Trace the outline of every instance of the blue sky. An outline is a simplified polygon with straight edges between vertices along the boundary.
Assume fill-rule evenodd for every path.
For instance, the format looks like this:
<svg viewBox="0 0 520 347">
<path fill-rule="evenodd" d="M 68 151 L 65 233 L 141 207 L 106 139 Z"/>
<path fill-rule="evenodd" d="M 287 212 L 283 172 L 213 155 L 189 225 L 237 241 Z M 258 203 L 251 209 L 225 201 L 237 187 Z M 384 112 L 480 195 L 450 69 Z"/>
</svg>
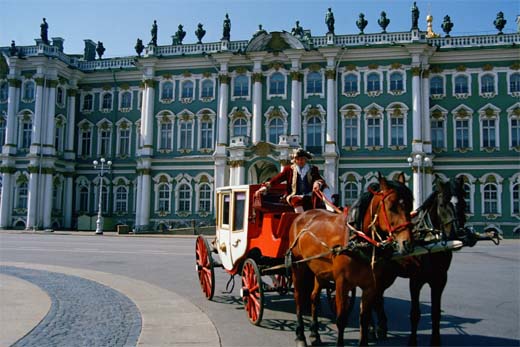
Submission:
<svg viewBox="0 0 520 347">
<path fill-rule="evenodd" d="M 202 42 L 218 42 L 222 35 L 222 24 L 225 14 L 229 13 L 232 25 L 231 40 L 249 40 L 261 23 L 266 31 L 290 31 L 298 19 L 303 29 L 311 29 L 312 35 L 321 36 L 327 32 L 324 17 L 328 7 L 332 8 L 336 19 L 335 34 L 358 34 L 355 22 L 362 11 L 369 23 L 364 33 L 375 33 L 381 30 L 377 23 L 381 11 L 385 11 L 391 22 L 386 31 L 409 31 L 411 24 L 410 9 L 413 1 L 405 0 L 297 0 L 235 0 L 229 1 L 215 0 L 8 0 L 0 0 L 0 46 L 8 46 L 13 39 L 17 45 L 33 45 L 35 37 L 39 39 L 41 18 L 46 17 L 49 24 L 49 37 L 64 37 L 65 52 L 71 54 L 83 54 L 84 39 L 103 42 L 106 49 L 105 57 L 135 55 L 134 46 L 137 38 L 141 38 L 145 44 L 150 41 L 150 31 L 154 18 L 158 23 L 158 45 L 171 44 L 171 37 L 176 31 L 179 24 L 183 24 L 186 35 L 183 43 L 196 43 L 195 32 L 198 22 L 203 23 L 206 34 Z M 440 26 L 445 15 L 449 14 L 454 25 L 451 35 L 496 34 L 493 22 L 498 11 L 504 12 L 507 22 L 504 32 L 511 33 L 517 30 L 516 17 L 520 12 L 520 0 L 418 0 L 417 4 L 420 10 L 419 26 L 422 31 L 426 29 L 426 16 L 429 11 L 434 16 L 434 31 L 442 33 Z"/>
</svg>

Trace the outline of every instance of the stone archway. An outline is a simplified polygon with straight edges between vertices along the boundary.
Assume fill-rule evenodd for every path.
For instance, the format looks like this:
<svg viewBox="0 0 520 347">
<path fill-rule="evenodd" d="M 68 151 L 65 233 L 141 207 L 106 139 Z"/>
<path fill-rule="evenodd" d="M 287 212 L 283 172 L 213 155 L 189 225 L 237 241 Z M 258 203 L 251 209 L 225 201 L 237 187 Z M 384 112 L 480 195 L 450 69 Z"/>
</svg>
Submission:
<svg viewBox="0 0 520 347">
<path fill-rule="evenodd" d="M 258 160 L 249 168 L 248 175 L 248 184 L 257 184 L 262 183 L 268 180 L 273 177 L 280 172 L 278 166 L 272 162 L 267 160 Z"/>
</svg>

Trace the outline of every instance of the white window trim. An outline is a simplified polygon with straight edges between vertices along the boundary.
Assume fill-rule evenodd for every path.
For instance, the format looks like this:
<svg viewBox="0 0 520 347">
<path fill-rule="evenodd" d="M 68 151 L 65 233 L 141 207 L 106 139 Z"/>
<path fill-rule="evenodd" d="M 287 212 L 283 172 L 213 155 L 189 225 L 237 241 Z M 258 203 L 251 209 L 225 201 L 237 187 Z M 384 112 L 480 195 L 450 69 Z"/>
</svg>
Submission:
<svg viewBox="0 0 520 347">
<path fill-rule="evenodd" d="M 369 150 L 379 150 L 383 148 L 384 144 L 384 126 L 385 128 L 384 119 L 384 108 L 379 105 L 375 103 L 372 103 L 363 110 L 364 114 L 364 129 L 365 147 Z M 379 145 L 371 146 L 368 145 L 368 119 L 377 119 L 377 118 L 381 119 L 380 130 L 380 141 Z M 374 107 L 378 110 L 378 115 L 373 115 L 369 114 L 369 111 Z"/>
<path fill-rule="evenodd" d="M 343 149 L 348 150 L 357 150 L 360 148 L 361 134 L 360 120 L 361 118 L 362 110 L 360 106 L 355 104 L 346 104 L 339 110 L 341 115 L 342 125 L 342 132 L 341 130 L 342 136 L 341 141 Z M 352 111 L 356 114 L 352 118 L 356 118 L 357 128 L 357 146 L 347 146 L 346 141 L 345 127 L 346 125 L 345 123 L 347 118 L 351 118 L 346 114 L 350 111 Z"/>
<path fill-rule="evenodd" d="M 395 150 L 401 150 L 407 147 L 407 124 L 408 114 L 409 108 L 403 103 L 399 102 L 395 102 L 388 105 L 386 109 L 387 117 L 387 124 L 388 138 L 387 136 L 388 144 L 388 148 Z M 403 118 L 403 145 L 399 146 L 391 144 L 391 132 L 392 128 L 391 121 L 392 118 Z M 392 113 L 396 108 L 395 107 L 396 105 L 400 106 L 399 110 L 400 109 L 402 113 L 400 116 L 393 116 Z"/>
<path fill-rule="evenodd" d="M 185 109 L 179 112 L 178 112 L 176 116 L 177 120 L 177 150 L 182 153 L 191 153 L 194 149 L 194 139 L 195 131 L 194 127 L 195 121 L 194 122 L 195 115 L 190 110 Z M 191 137 L 190 142 L 191 146 L 188 148 L 181 148 L 181 123 L 191 123 Z M 185 115 L 188 115 L 188 120 L 184 120 Z"/>
<path fill-rule="evenodd" d="M 192 185 L 193 177 L 187 174 L 180 174 L 174 178 L 176 183 L 174 192 L 175 196 L 175 214 L 182 217 L 186 217 L 192 214 L 193 208 L 193 192 L 194 190 Z M 190 195 L 190 207 L 188 211 L 179 211 L 180 205 L 180 186 L 185 184 L 189 187 Z"/>
<path fill-rule="evenodd" d="M 354 97 L 360 95 L 360 89 L 361 91 L 360 85 L 361 79 L 361 75 L 357 70 L 354 70 L 350 71 L 343 71 L 341 75 L 341 94 L 347 97 Z M 345 77 L 350 74 L 354 74 L 357 78 L 357 92 L 354 93 L 350 92 L 345 92 Z"/>
<path fill-rule="evenodd" d="M 113 128 L 113 123 L 108 120 L 109 119 L 103 118 L 97 124 L 96 122 L 97 132 L 97 153 L 98 157 L 103 155 L 106 159 L 107 158 L 111 157 L 112 148 Z M 108 154 L 102 154 L 100 153 L 101 149 L 101 133 L 103 130 L 101 126 L 106 123 L 110 124 L 108 125 L 110 126 L 106 129 L 110 132 L 109 142 L 107 150 Z"/>
<path fill-rule="evenodd" d="M 438 105 L 433 106 L 435 107 L 430 108 L 430 119 L 429 117 L 430 125 L 430 129 L 432 129 L 431 126 L 431 122 L 435 120 L 436 121 L 442 121 L 443 125 L 443 139 L 444 147 L 440 148 L 436 147 L 433 147 L 433 140 L 432 143 L 432 149 L 436 152 L 446 152 L 447 150 L 447 122 L 448 110 L 447 110 L 442 107 Z M 433 113 L 438 110 L 442 113 L 441 117 L 437 118 L 433 117 Z"/>
<path fill-rule="evenodd" d="M 275 115 L 277 116 L 273 116 L 272 113 L 275 108 L 276 107 L 274 106 L 270 106 L 264 114 L 265 121 L 264 124 L 265 135 L 266 137 L 265 141 L 269 143 L 269 131 L 270 127 L 269 125 L 270 121 L 274 118 L 278 118 L 282 120 L 283 126 L 283 134 L 281 135 L 286 135 L 288 130 L 288 113 L 283 106 L 279 106 L 275 109 L 278 109 L 281 114 L 281 116 Z M 275 144 L 276 144 L 280 143 L 280 139 L 278 139 L 278 140 Z"/>
<path fill-rule="evenodd" d="M 120 92 L 119 90 L 118 101 L 118 110 L 121 112 L 130 112 L 133 108 L 133 94 L 134 94 L 132 90 L 121 90 Z M 123 94 L 128 92 L 129 94 L 130 92 L 130 107 L 128 108 L 123 108 L 122 105 L 123 98 Z"/>
<path fill-rule="evenodd" d="M 154 214 L 164 215 L 171 214 L 172 208 L 172 202 L 173 180 L 170 175 L 164 173 L 160 173 L 153 177 L 154 185 Z M 169 197 L 168 211 L 159 211 L 159 187 L 164 184 L 168 187 Z M 160 180 L 162 176 L 166 177 L 166 182 Z"/>
<path fill-rule="evenodd" d="M 493 105 L 488 103 L 488 104 L 484 106 L 478 110 L 479 116 L 479 120 L 480 146 L 480 150 L 483 151 L 490 152 L 499 150 L 500 143 L 499 128 L 499 117 L 501 110 Z M 495 147 L 490 148 L 488 147 L 484 147 L 483 128 L 483 120 L 495 120 L 495 125 L 494 129 L 495 137 Z M 490 117 L 485 116 L 485 111 L 489 108 L 494 109 L 494 115 Z"/>
<path fill-rule="evenodd" d="M 88 156 L 92 156 L 93 133 L 93 130 L 94 124 L 89 121 L 85 119 L 79 123 L 77 124 L 78 130 L 78 150 L 77 154 L 80 158 L 81 157 L 82 149 L 82 133 L 86 131 L 87 130 L 91 133 L 89 149 L 88 152 L 91 154 Z M 83 130 L 83 124 L 86 124 L 84 123 L 88 124 L 88 128 Z"/>
<path fill-rule="evenodd" d="M 213 208 L 215 196 L 214 195 L 214 182 L 213 177 L 207 173 L 203 172 L 197 175 L 194 179 L 195 185 L 195 212 L 201 216 L 206 216 L 212 214 L 214 209 Z M 207 184 L 210 189 L 210 198 L 209 211 L 200 211 L 200 188 L 202 184 Z M 204 182 L 202 182 L 202 177 L 206 178 Z"/>
<path fill-rule="evenodd" d="M 511 121 L 514 119 L 518 120 L 519 124 L 520 122 L 520 116 L 515 116 L 514 111 L 518 108 L 520 108 L 520 102 L 517 102 L 506 110 L 507 111 L 508 123 L 508 146 L 509 150 L 513 150 L 517 152 L 520 152 L 520 146 L 514 147 L 513 148 L 512 137 L 512 126 Z"/>
<path fill-rule="evenodd" d="M 92 113 L 94 110 L 95 99 L 95 95 L 94 93 L 89 91 L 90 92 L 83 92 L 81 93 L 80 102 L 80 108 L 82 113 L 87 114 Z M 90 110 L 86 109 L 84 109 L 84 100 L 87 95 L 91 95 L 92 97 L 92 107 Z"/>
<path fill-rule="evenodd" d="M 475 212 L 475 189 L 476 185 L 475 184 L 477 180 L 474 176 L 468 173 L 461 173 L 455 176 L 457 177 L 457 178 L 462 176 L 466 178 L 468 182 L 464 182 L 467 183 L 470 187 L 470 204 L 469 213 L 466 213 L 472 216 L 473 216 Z"/>
<path fill-rule="evenodd" d="M 66 97 L 67 99 L 66 93 L 66 89 L 64 86 L 60 85 L 58 85 L 56 89 L 56 105 L 61 108 L 64 108 L 66 103 Z M 63 98 L 61 103 L 58 102 L 58 89 L 61 89 L 62 91 Z"/>
<path fill-rule="evenodd" d="M 498 92 L 498 76 L 497 72 L 493 71 L 483 71 L 478 73 L 478 86 L 479 96 L 480 96 L 487 99 L 492 98 L 496 96 Z M 493 92 L 483 93 L 481 89 L 482 87 L 482 78 L 486 75 L 493 75 L 494 90 Z"/>
<path fill-rule="evenodd" d="M 509 184 L 510 210 L 510 214 L 511 216 L 517 218 L 515 219 L 520 219 L 520 213 L 514 213 L 513 189 L 515 185 L 518 185 L 520 191 L 520 172 L 517 172 L 511 177 L 509 179 L 510 184 Z"/>
<path fill-rule="evenodd" d="M 76 183 L 76 195 L 75 207 L 76 211 L 82 211 L 80 212 L 90 213 L 90 209 L 91 187 L 91 183 L 85 176 L 81 176 L 77 178 Z M 87 210 L 85 211 L 80 210 L 81 206 L 80 205 L 81 200 L 80 197 L 80 191 L 82 187 L 88 188 L 87 189 Z"/>
<path fill-rule="evenodd" d="M 248 71 L 244 73 L 236 73 L 236 71 L 234 71 L 231 75 L 231 88 L 230 92 L 232 101 L 237 100 L 243 100 L 250 101 L 251 99 L 252 89 L 251 91 L 252 85 L 251 76 L 252 76 L 251 72 Z M 246 76 L 248 80 L 248 94 L 245 96 L 235 96 L 234 93 L 234 89 L 235 79 L 240 76 Z"/>
<path fill-rule="evenodd" d="M 515 97 L 520 97 L 520 91 L 514 92 L 511 90 L 510 85 L 510 79 L 513 74 L 519 74 L 520 76 L 520 70 L 509 70 L 508 69 L 506 78 L 507 80 L 507 87 L 508 95 Z"/>
<path fill-rule="evenodd" d="M 66 117 L 62 114 L 60 114 L 55 117 L 55 128 L 54 126 L 55 133 L 53 139 L 53 144 L 54 146 L 56 134 L 57 136 L 58 134 L 60 140 L 58 144 L 58 147 L 56 148 L 55 149 L 57 153 L 61 153 L 64 151 L 65 145 L 65 130 L 67 126 L 67 121 Z M 60 120 L 61 122 L 61 127 L 57 124 Z"/>
<path fill-rule="evenodd" d="M 107 193 L 107 199 L 106 210 L 102 210 L 103 214 L 107 214 L 113 211 L 110 211 L 111 204 L 110 197 L 110 192 L 111 184 L 110 180 L 106 177 L 101 177 L 103 181 L 103 189 L 106 189 Z M 100 183 L 100 176 L 98 176 L 91 182 L 93 183 L 95 187 L 94 192 L 94 201 L 96 202 L 94 206 L 94 212 L 98 212 L 99 203 L 100 199 L 99 195 L 100 191 L 99 185 Z"/>
<path fill-rule="evenodd" d="M 135 153 L 136 155 L 140 155 L 141 144 L 139 143 L 142 138 L 140 133 L 141 129 L 141 122 L 139 118 L 135 123 L 135 139 L 136 137 L 135 144 Z M 131 146 L 132 148 L 132 145 Z"/>
<path fill-rule="evenodd" d="M 128 125 L 129 135 L 128 154 L 127 157 L 131 156 L 132 140 L 132 122 L 126 118 L 123 118 L 116 122 L 116 155 L 117 157 L 121 157 L 120 139 L 120 130 L 122 130 L 121 126 L 124 122 Z"/>
<path fill-rule="evenodd" d="M 20 111 L 17 115 L 17 124 L 18 130 L 17 149 L 22 149 L 23 141 L 23 124 L 25 123 L 23 119 L 25 114 L 28 114 L 30 118 L 30 123 L 33 124 L 34 118 L 34 114 L 31 110 L 27 109 L 25 109 Z M 31 132 L 31 141 L 27 150 L 29 150 L 34 141 L 33 140 L 34 134 L 35 133 Z M 7 129 L 7 123 L 6 125 L 6 131 Z"/>
<path fill-rule="evenodd" d="M 463 153 L 467 151 L 473 151 L 473 127 L 472 116 L 474 112 L 472 109 L 463 104 L 462 104 L 452 110 L 453 126 L 453 151 L 457 152 L 461 152 Z M 469 127 L 468 130 L 469 136 L 468 143 L 469 147 L 461 149 L 456 147 L 457 138 L 456 137 L 456 120 L 463 120 L 467 119 Z M 463 108 L 466 109 L 468 113 L 466 117 L 459 117 L 457 114 L 459 109 Z"/>
<path fill-rule="evenodd" d="M 176 85 L 176 81 L 173 79 L 161 79 L 159 82 L 159 102 L 163 104 L 169 104 L 175 101 Z M 168 82 L 172 83 L 172 97 L 171 99 L 167 99 L 163 97 L 163 85 Z"/>
<path fill-rule="evenodd" d="M 383 76 L 383 72 L 379 70 L 366 70 L 363 75 L 364 85 L 364 94 L 370 97 L 375 97 L 381 95 L 383 92 L 383 87 L 384 89 L 383 83 L 384 79 Z M 368 75 L 372 74 L 374 73 L 379 75 L 380 86 L 380 90 L 374 91 L 369 92 L 368 89 Z"/>
<path fill-rule="evenodd" d="M 406 89 L 407 84 L 406 75 L 405 71 L 402 69 L 394 69 L 386 71 L 387 89 L 387 93 L 396 96 L 405 94 L 407 91 L 407 87 Z M 401 74 L 403 85 L 403 90 L 399 91 L 392 91 L 390 88 L 390 75 L 397 72 Z"/>
<path fill-rule="evenodd" d="M 466 99 L 472 95 L 472 82 L 471 73 L 459 72 L 457 73 L 452 74 L 452 96 L 456 98 L 457 99 Z M 456 93 L 455 90 L 455 78 L 459 76 L 466 76 L 468 81 L 468 93 Z"/>
<path fill-rule="evenodd" d="M 174 142 L 174 138 L 175 118 L 175 114 L 174 114 L 170 111 L 161 111 L 155 116 L 157 124 L 157 141 L 156 145 L 157 150 L 161 153 L 168 153 L 173 151 Z M 170 148 L 161 148 L 161 123 L 162 125 L 164 119 L 167 119 L 172 125 L 171 131 L 173 132 L 171 134 L 172 138 Z"/>
<path fill-rule="evenodd" d="M 502 186 L 503 178 L 499 175 L 495 173 L 487 173 L 479 179 L 480 184 L 481 204 L 481 214 L 489 219 L 498 217 L 502 216 L 502 191 L 503 187 Z M 492 184 L 496 185 L 497 191 L 497 214 L 491 214 L 485 213 L 484 209 L 485 205 L 484 192 L 484 187 L 488 184 Z M 488 180 L 489 176 L 494 176 L 494 181 Z"/>
<path fill-rule="evenodd" d="M 430 77 L 430 90 L 428 90 L 428 94 L 429 94 L 431 99 L 436 100 L 442 99 L 446 97 L 446 77 L 442 74 L 432 74 Z M 442 87 L 443 93 L 441 94 L 431 94 L 431 82 L 433 78 L 435 78 L 437 77 L 441 78 L 442 83 Z"/>
<path fill-rule="evenodd" d="M 267 78 L 267 83 L 266 87 L 267 91 L 267 97 L 266 95 L 267 100 L 271 100 L 273 98 L 282 98 L 280 99 L 285 100 L 287 99 L 288 89 L 288 71 L 280 68 L 281 69 L 275 70 L 277 69 L 271 69 L 271 70 L 266 73 L 268 73 Z M 272 74 L 273 75 L 276 73 L 281 73 L 284 78 L 284 90 L 283 94 L 271 94 L 270 90 L 271 90 L 270 86 Z"/>
<path fill-rule="evenodd" d="M 362 176 L 355 172 L 350 171 L 342 174 L 339 179 L 340 183 L 340 195 L 341 205 L 344 206 L 346 205 L 345 198 L 345 193 L 346 185 L 351 182 L 356 183 L 358 191 L 357 193 L 359 198 L 362 191 L 362 185 L 361 183 L 363 178 Z M 355 180 L 356 181 L 351 181 L 346 179 L 350 176 L 354 176 Z"/>
<path fill-rule="evenodd" d="M 321 98 L 324 98 L 325 92 L 325 69 L 323 68 L 318 69 L 320 70 L 311 70 L 307 68 L 307 69 L 303 70 L 304 92 L 304 98 L 307 99 L 312 96 L 317 96 Z M 309 74 L 314 72 L 318 72 L 321 76 L 321 80 L 322 84 L 321 93 L 308 93 L 307 90 L 307 86 L 308 82 L 307 78 Z"/>
<path fill-rule="evenodd" d="M 320 133 L 321 131 L 321 139 L 320 141 L 323 152 L 325 150 L 326 122 L 325 123 L 326 117 L 326 112 L 322 105 L 320 104 L 315 105 L 319 112 L 319 116 L 314 114 L 310 115 L 309 112 L 312 106 L 308 104 L 302 112 L 303 120 L 303 125 L 302 123 L 304 139 L 303 144 L 306 149 L 308 145 L 308 137 L 307 128 L 308 122 L 311 117 L 315 117 L 317 116 L 320 120 L 321 128 Z M 313 154 L 318 155 L 318 152 Z"/>
<path fill-rule="evenodd" d="M 108 113 L 113 111 L 114 107 L 114 93 L 111 89 L 111 91 L 104 91 L 99 93 L 100 96 L 99 101 L 99 108 L 100 112 L 104 113 Z M 105 95 L 106 95 L 109 94 L 111 95 L 111 101 L 110 108 L 103 108 L 103 100 Z"/>
<path fill-rule="evenodd" d="M 251 122 L 252 116 L 248 109 L 244 106 L 239 109 L 238 107 L 234 107 L 228 115 L 229 123 L 229 131 L 230 137 L 234 137 L 234 124 L 235 120 L 243 117 L 237 115 L 237 111 L 241 111 L 244 115 L 246 120 L 247 126 L 247 133 L 246 135 L 249 139 L 251 132 Z"/>
<path fill-rule="evenodd" d="M 144 93 L 142 89 L 141 88 L 138 92 L 137 100 L 136 105 L 137 110 L 141 110 L 142 108 L 143 101 L 143 97 Z M 141 102 L 138 101 L 141 100 Z"/>
<path fill-rule="evenodd" d="M 121 213 L 127 214 L 129 211 L 129 205 L 130 185 L 128 179 L 121 177 L 119 177 L 115 179 L 114 178 L 112 187 L 113 193 L 112 191 L 113 197 L 113 206 L 112 210 L 114 214 Z M 126 209 L 122 212 L 118 212 L 116 208 L 118 200 L 117 199 L 117 189 L 122 187 L 126 189 L 126 199 L 124 200 L 126 205 Z M 125 184 L 120 184 L 116 185 L 116 181 L 118 183 L 121 178 L 125 180 Z"/>
<path fill-rule="evenodd" d="M 201 100 L 203 102 L 209 102 L 214 100 L 215 98 L 216 89 L 217 87 L 216 79 L 212 74 L 212 77 L 199 79 L 199 88 L 198 86 L 199 91 L 198 96 L 199 94 L 199 100 Z M 208 97 L 204 97 L 202 96 L 202 92 L 203 90 L 202 85 L 204 81 L 211 81 L 213 84 L 213 92 L 212 96 Z"/>
<path fill-rule="evenodd" d="M 215 138 L 215 134 L 216 128 L 215 130 L 216 121 L 215 123 L 216 113 L 212 109 L 206 108 L 201 110 L 196 114 L 197 120 L 197 149 L 200 151 L 209 152 L 214 149 Z M 204 116 L 209 117 L 209 120 L 212 125 L 212 146 L 208 148 L 202 148 L 202 125 Z"/>
<path fill-rule="evenodd" d="M 196 85 L 196 80 L 193 78 L 183 78 L 179 80 L 178 100 L 183 104 L 188 104 L 192 103 L 195 99 L 197 90 L 196 89 L 197 83 Z M 193 88 L 192 97 L 190 98 L 183 98 L 182 95 L 183 89 L 183 85 L 188 82 L 192 82 Z"/>
</svg>

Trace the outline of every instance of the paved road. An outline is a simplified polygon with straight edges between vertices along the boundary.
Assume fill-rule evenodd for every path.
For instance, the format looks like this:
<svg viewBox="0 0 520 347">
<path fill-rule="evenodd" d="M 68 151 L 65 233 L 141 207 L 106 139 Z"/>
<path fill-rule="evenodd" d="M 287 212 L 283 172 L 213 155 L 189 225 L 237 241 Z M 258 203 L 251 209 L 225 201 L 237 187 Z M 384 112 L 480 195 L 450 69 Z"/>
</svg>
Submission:
<svg viewBox="0 0 520 347">
<path fill-rule="evenodd" d="M 181 296 L 197 307 L 214 326 L 218 335 L 214 342 L 224 347 L 241 346 L 294 346 L 294 324 L 293 303 L 291 298 L 271 294 L 268 298 L 261 327 L 251 326 L 247 321 L 238 293 L 239 280 L 232 294 L 223 294 L 228 277 L 223 271 L 217 269 L 216 277 L 217 291 L 213 302 L 205 300 L 200 292 L 194 269 L 194 238 L 149 238 L 133 237 L 45 235 L 0 233 L 0 261 L 33 263 L 109 273 L 145 282 L 160 289 Z M 448 284 L 443 299 L 443 311 L 442 331 L 444 344 L 454 346 L 490 345 L 495 346 L 519 346 L 520 278 L 519 264 L 520 256 L 520 241 L 507 241 L 499 247 L 484 242 L 473 248 L 465 249 L 455 254 Z M 389 317 L 390 339 L 379 345 L 405 345 L 408 331 L 408 303 L 407 280 L 399 279 L 387 293 L 386 306 Z M 419 343 L 428 344 L 429 323 L 429 289 L 424 289 L 422 295 L 423 303 L 421 307 L 424 315 L 419 328 Z M 333 345 L 336 334 L 330 312 L 324 312 L 322 337 L 327 345 Z M 346 331 L 347 345 L 356 345 L 358 336 L 357 321 L 355 316 Z"/>
</svg>

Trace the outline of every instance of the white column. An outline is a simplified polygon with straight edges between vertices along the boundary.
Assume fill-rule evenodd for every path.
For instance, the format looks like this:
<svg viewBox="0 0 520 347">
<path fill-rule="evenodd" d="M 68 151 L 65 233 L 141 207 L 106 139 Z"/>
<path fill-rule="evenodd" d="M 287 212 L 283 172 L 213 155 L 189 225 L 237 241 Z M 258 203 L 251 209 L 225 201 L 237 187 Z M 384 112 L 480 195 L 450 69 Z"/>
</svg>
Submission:
<svg viewBox="0 0 520 347">
<path fill-rule="evenodd" d="M 414 210 L 418 208 L 422 203 L 422 186 L 423 182 L 422 182 L 420 170 L 418 167 L 414 166 L 413 169 L 413 194 L 414 198 L 413 205 Z"/>
<path fill-rule="evenodd" d="M 52 173 L 47 173 L 43 175 L 42 180 L 46 189 L 43 197 L 44 201 L 43 208 L 43 229 L 50 229 L 52 225 L 52 211 L 53 205 L 52 207 L 53 187 L 53 177 Z M 52 172 L 52 168 L 46 168 L 46 172 Z"/>
<path fill-rule="evenodd" d="M 290 74 L 292 80 L 291 83 L 291 122 L 290 135 L 297 136 L 300 143 L 301 143 L 301 83 L 300 81 L 302 77 L 301 73 L 298 71 L 292 71 Z"/>
<path fill-rule="evenodd" d="M 64 214 L 64 228 L 68 229 L 72 228 L 72 221 L 73 187 L 73 182 L 72 173 L 65 173 L 65 182 L 64 189 L 65 187 L 64 198 L 63 212 Z"/>
<path fill-rule="evenodd" d="M 149 155 L 153 155 L 153 133 L 154 111 L 155 82 L 152 78 L 145 81 L 146 84 L 146 88 L 144 93 L 146 102 L 146 108 L 142 107 L 145 110 L 141 128 L 143 141 L 143 147 L 142 154 Z"/>
<path fill-rule="evenodd" d="M 255 144 L 262 140 L 262 80 L 263 76 L 261 72 L 257 72 L 253 74 L 253 79 L 254 83 L 253 88 L 253 114 L 252 143 Z"/>
<path fill-rule="evenodd" d="M 326 74 L 327 80 L 327 114 L 326 137 L 326 143 L 336 143 L 336 118 L 337 120 L 336 111 L 336 104 L 335 100 L 336 94 L 335 88 L 336 84 L 335 75 L 335 70 L 327 70 Z"/>
<path fill-rule="evenodd" d="M 46 82 L 45 78 L 41 77 L 35 79 L 37 85 L 36 89 L 35 112 L 33 122 L 33 126 L 31 142 L 31 148 L 30 152 L 34 154 L 38 153 L 43 140 L 41 132 L 42 132 L 42 123 L 44 115 L 44 109 L 43 109 L 45 102 L 44 103 L 45 98 L 44 94 L 45 90 L 44 85 Z"/>
<path fill-rule="evenodd" d="M 227 133 L 228 125 L 227 119 L 229 96 L 229 76 L 225 75 L 220 75 L 220 85 L 218 105 L 218 145 L 227 145 L 228 141 L 228 131 Z"/>
<path fill-rule="evenodd" d="M 423 149 L 425 153 L 432 153 L 431 134 L 430 109 L 430 98 L 429 100 L 430 89 L 429 70 L 423 70 L 422 81 L 422 128 L 423 132 L 422 135 L 423 145 Z"/>
<path fill-rule="evenodd" d="M 68 92 L 67 120 L 67 139 L 66 143 L 65 152 L 68 152 L 74 155 L 74 144 L 75 125 L 76 101 L 77 89 L 69 89 Z M 74 156 L 73 157 L 70 159 L 74 159 Z"/>
<path fill-rule="evenodd" d="M 39 179 L 38 168 L 37 163 L 31 162 L 29 169 L 30 175 L 29 174 L 28 195 L 27 215 L 26 228 L 28 229 L 37 228 L 37 216 L 38 194 L 38 189 Z"/>
<path fill-rule="evenodd" d="M 149 173 L 150 169 L 144 169 L 141 179 L 142 185 L 141 198 L 140 219 L 141 227 L 148 228 L 146 227 L 149 225 L 150 209 L 154 207 L 150 205 L 151 189 L 151 177 Z"/>
<path fill-rule="evenodd" d="M 49 87 L 48 88 L 47 115 L 42 119 L 45 119 L 46 133 L 45 139 L 43 143 L 44 145 L 44 153 L 50 155 L 55 155 L 54 142 L 55 118 L 56 92 L 56 89 L 58 82 L 57 80 L 48 80 Z"/>
<path fill-rule="evenodd" d="M 246 183 L 245 180 L 245 172 L 244 161 L 242 160 L 237 164 L 236 171 L 237 184 L 240 185 L 242 185 Z"/>
<path fill-rule="evenodd" d="M 21 83 L 19 80 L 12 78 L 14 79 L 9 79 L 8 102 L 6 133 L 5 143 L 6 149 L 2 152 L 7 153 L 14 154 L 16 151 L 15 135 L 16 131 L 16 119 L 17 105 L 19 104 L 20 88 L 19 88 Z"/>
<path fill-rule="evenodd" d="M 227 165 L 227 161 L 225 156 L 214 156 L 215 164 L 215 170 L 214 174 L 215 182 L 215 188 L 226 186 L 226 178 L 227 176 L 226 171 Z"/>
<path fill-rule="evenodd" d="M 133 198 L 136 199 L 136 209 L 135 214 L 136 218 L 135 223 L 135 228 L 137 229 L 141 224 L 141 210 L 142 190 L 142 178 L 141 174 L 138 173 L 137 179 L 137 183 L 136 196 Z"/>
<path fill-rule="evenodd" d="M 412 152 L 422 152 L 422 119 L 421 112 L 422 114 L 421 101 L 421 93 L 420 88 L 421 84 L 421 80 L 420 76 L 421 70 L 419 66 L 412 67 L 412 106 L 413 114 L 412 118 L 413 124 L 413 129 Z"/>
<path fill-rule="evenodd" d="M 2 175 L 2 187 L 1 194 L 2 194 L 0 202 L 0 228 L 5 229 L 11 226 L 10 219 L 11 212 L 13 208 L 12 204 L 13 200 L 12 196 L 13 188 L 13 177 L 12 173 L 8 172 L 4 172 Z M 14 172 L 14 166 L 13 169 Z"/>
</svg>

